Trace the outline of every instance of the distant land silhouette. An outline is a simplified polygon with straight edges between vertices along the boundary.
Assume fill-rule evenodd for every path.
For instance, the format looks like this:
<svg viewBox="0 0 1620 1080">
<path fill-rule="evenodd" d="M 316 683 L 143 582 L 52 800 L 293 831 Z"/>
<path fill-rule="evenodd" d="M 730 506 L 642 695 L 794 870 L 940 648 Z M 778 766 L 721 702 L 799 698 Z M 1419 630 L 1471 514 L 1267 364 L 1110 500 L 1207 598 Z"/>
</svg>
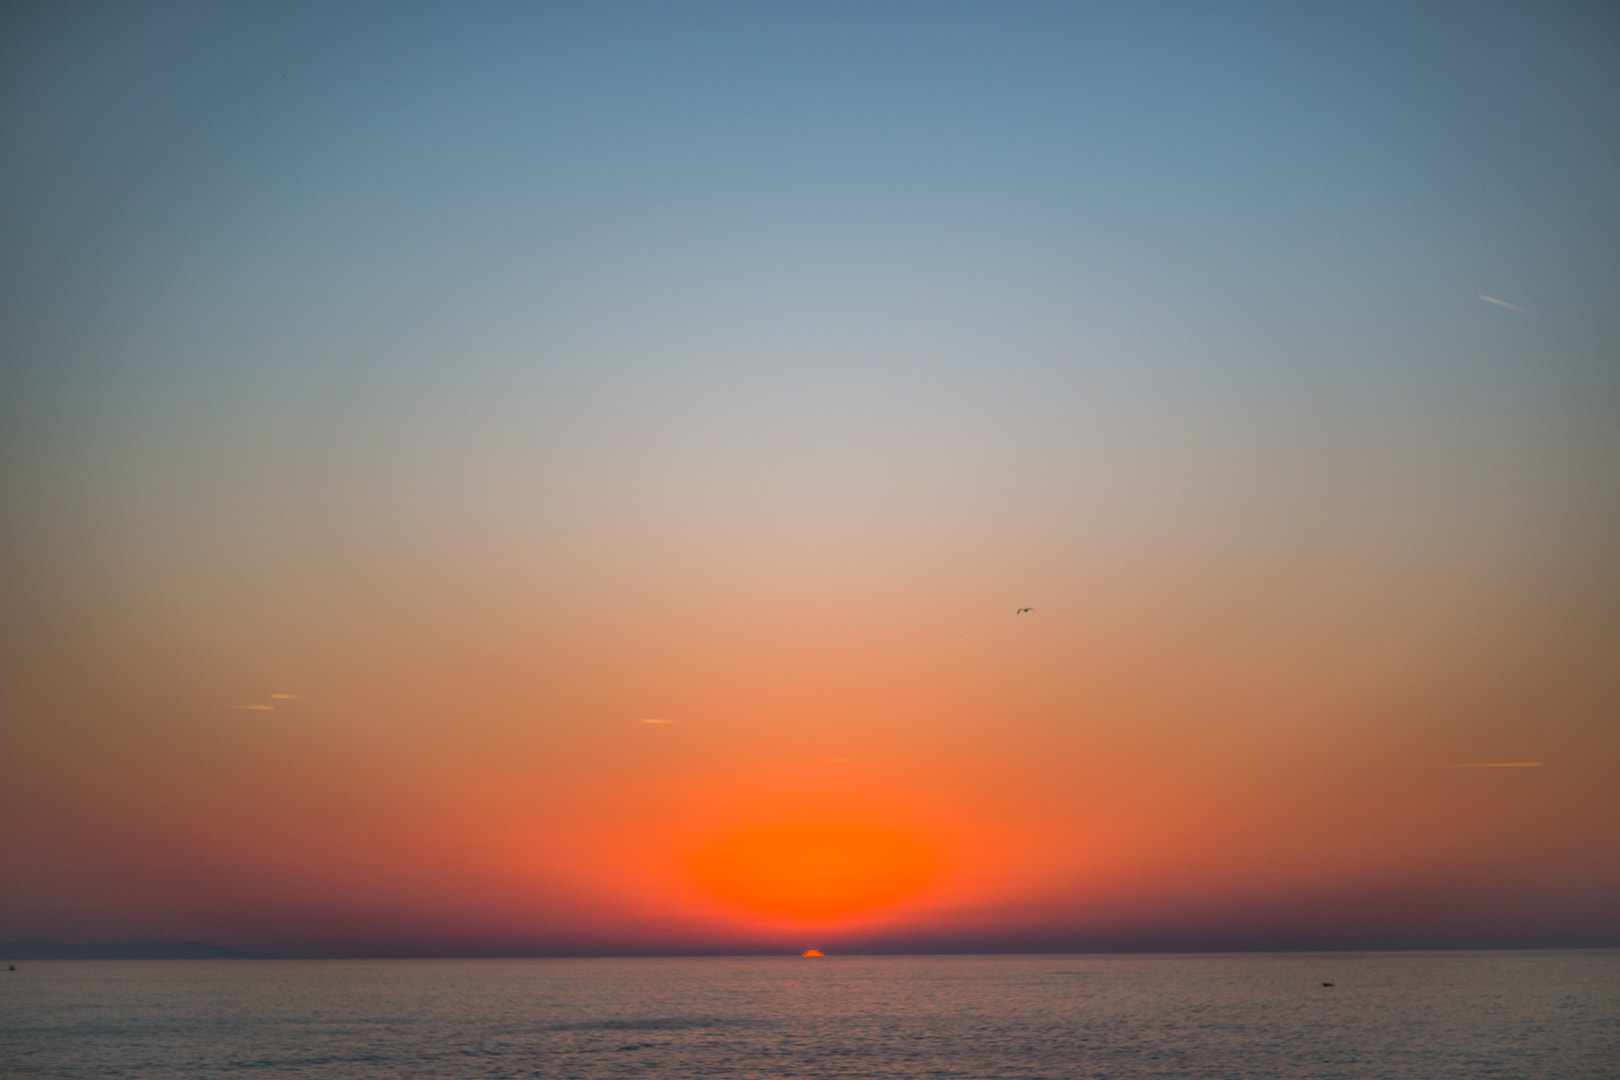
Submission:
<svg viewBox="0 0 1620 1080">
<path fill-rule="evenodd" d="M 252 953 L 196 942 L 167 942 L 153 941 L 137 943 L 75 945 L 40 939 L 14 942 L 0 942 L 0 961 L 76 959 L 100 960 L 121 959 L 232 959 L 271 958 L 271 954 Z"/>
</svg>

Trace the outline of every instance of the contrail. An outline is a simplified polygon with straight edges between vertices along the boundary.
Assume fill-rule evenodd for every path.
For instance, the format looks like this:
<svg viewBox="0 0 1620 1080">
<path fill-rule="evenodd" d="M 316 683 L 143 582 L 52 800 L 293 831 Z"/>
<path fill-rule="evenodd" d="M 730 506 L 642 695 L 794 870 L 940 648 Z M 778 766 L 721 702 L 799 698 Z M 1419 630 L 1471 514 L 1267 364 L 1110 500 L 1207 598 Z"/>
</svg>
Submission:
<svg viewBox="0 0 1620 1080">
<path fill-rule="evenodd" d="M 1512 310 L 1516 312 L 1523 313 L 1522 309 L 1510 303 L 1481 294 L 1476 294 L 1477 298 L 1491 304 L 1503 307 Z"/>
<path fill-rule="evenodd" d="M 1444 768 L 1520 768 L 1543 767 L 1545 763 L 1530 761 L 1520 762 L 1498 762 L 1464 763 L 1448 764 L 1440 767 Z"/>
</svg>

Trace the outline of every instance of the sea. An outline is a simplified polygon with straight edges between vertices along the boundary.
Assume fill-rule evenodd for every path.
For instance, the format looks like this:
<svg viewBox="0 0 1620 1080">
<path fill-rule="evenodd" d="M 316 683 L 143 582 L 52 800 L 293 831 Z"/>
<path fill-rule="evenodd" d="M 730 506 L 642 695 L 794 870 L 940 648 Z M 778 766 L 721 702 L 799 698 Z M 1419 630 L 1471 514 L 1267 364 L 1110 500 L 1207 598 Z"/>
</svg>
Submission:
<svg viewBox="0 0 1620 1080">
<path fill-rule="evenodd" d="M 1378 953 L 448 960 L 332 960 L 28 961 L 0 974 L 0 1074 L 10 1077 L 117 1077 L 522 1078 L 1014 1078 L 1260 1080 L 1614 1079 L 1620 1076 L 1620 951 Z"/>
</svg>

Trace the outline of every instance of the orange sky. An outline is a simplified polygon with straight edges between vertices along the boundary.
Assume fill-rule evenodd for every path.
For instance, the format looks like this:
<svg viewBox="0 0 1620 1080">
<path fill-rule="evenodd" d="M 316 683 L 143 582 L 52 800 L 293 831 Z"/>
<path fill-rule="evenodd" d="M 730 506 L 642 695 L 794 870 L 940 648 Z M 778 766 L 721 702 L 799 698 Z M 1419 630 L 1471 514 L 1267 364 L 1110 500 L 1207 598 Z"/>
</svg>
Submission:
<svg viewBox="0 0 1620 1080">
<path fill-rule="evenodd" d="M 760 599 L 713 576 L 636 608 L 633 586 L 580 587 L 560 613 L 514 584 L 445 601 L 400 577 L 387 620 L 342 601 L 282 594 L 256 612 L 243 596 L 167 604 L 164 635 L 108 625 L 98 667 L 49 638 L 35 640 L 24 707 L 53 721 L 13 733 L 5 841 L 20 884 L 7 903 L 10 935 L 73 939 L 194 938 L 289 952 L 815 947 L 1178 945 L 1586 941 L 1603 934 L 1617 877 L 1606 825 L 1615 815 L 1613 740 L 1595 707 L 1605 682 L 1578 644 L 1505 617 L 1493 628 L 1473 612 L 1424 613 L 1386 597 L 1421 646 L 1371 633 L 1349 616 L 1326 628 L 1263 588 L 1229 621 L 1196 603 L 1157 608 L 1152 583 L 1025 591 L 969 576 L 896 562 L 842 587 Z M 1539 767 L 1457 769 L 1446 765 L 1523 761 Z M 1459 895 L 1488 910 L 1457 922 Z"/>
</svg>

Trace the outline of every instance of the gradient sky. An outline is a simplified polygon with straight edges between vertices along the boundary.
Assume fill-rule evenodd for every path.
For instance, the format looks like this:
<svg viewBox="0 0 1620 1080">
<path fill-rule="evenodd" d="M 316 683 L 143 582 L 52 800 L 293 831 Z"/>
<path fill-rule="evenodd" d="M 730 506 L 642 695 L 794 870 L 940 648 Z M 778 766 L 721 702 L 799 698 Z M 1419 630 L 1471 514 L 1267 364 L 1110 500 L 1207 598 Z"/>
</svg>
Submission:
<svg viewBox="0 0 1620 1080">
<path fill-rule="evenodd" d="M 1611 4 L 1063 4 L 1018 3 L 369 5 L 316 3 L 11 5 L 0 28 L 0 939 L 191 940 L 306 955 L 766 950 L 1620 945 L 1620 16 Z"/>
</svg>

